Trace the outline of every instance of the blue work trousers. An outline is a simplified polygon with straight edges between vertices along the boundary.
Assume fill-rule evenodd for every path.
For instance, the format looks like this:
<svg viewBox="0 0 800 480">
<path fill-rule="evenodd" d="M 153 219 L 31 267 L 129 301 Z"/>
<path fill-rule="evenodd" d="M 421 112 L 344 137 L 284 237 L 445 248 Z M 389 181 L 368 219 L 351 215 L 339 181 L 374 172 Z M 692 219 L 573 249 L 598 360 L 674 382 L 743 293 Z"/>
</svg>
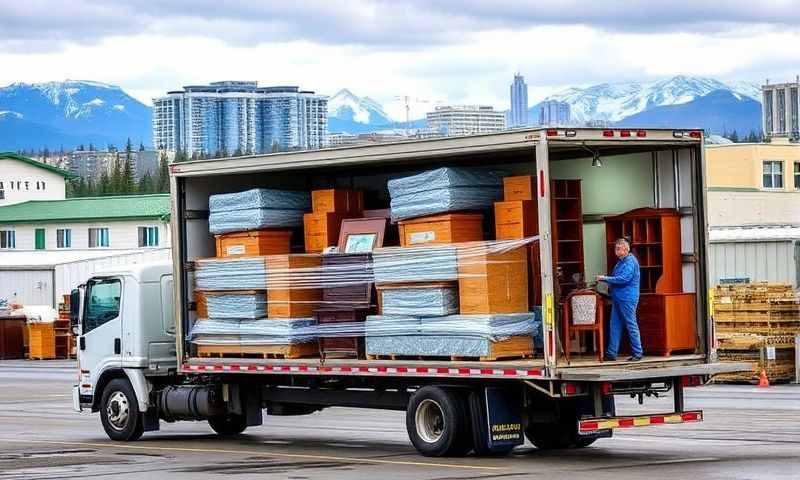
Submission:
<svg viewBox="0 0 800 480">
<path fill-rule="evenodd" d="M 606 352 L 606 357 L 616 357 L 618 352 L 623 330 L 627 330 L 633 356 L 640 357 L 643 355 L 640 336 L 636 315 L 636 311 L 638 302 L 622 301 L 614 299 L 612 303 L 612 309 L 610 323 L 610 337 Z"/>
</svg>

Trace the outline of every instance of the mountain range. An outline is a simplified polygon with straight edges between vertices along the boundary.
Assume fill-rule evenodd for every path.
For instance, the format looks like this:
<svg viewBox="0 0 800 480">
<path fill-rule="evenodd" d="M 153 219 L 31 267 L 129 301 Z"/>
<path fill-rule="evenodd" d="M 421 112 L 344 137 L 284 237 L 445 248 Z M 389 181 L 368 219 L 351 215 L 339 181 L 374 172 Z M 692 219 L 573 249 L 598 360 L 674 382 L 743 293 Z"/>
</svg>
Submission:
<svg viewBox="0 0 800 480">
<path fill-rule="evenodd" d="M 0 150 L 38 149 L 43 147 L 71 149 L 78 145 L 91 143 L 104 147 L 110 143 L 120 146 L 130 137 L 133 143 L 151 144 L 152 109 L 124 92 L 120 87 L 92 81 L 67 81 L 35 84 L 15 83 L 0 89 Z M 744 82 L 723 82 L 710 78 L 681 75 L 655 82 L 630 82 L 566 88 L 543 99 L 569 103 L 573 121 L 577 126 L 593 120 L 619 126 L 704 128 L 711 133 L 760 131 L 761 125 L 761 95 L 758 85 Z M 407 127 L 403 120 L 392 118 L 380 103 L 368 97 L 360 97 L 345 87 L 330 97 L 328 103 L 329 131 L 354 134 L 408 128 L 417 129 L 426 127 L 425 119 L 412 120 Z M 541 102 L 529 108 L 529 124 L 537 125 Z"/>
<path fill-rule="evenodd" d="M 152 135 L 152 109 L 125 93 L 120 87 L 92 81 L 68 80 L 63 82 L 51 82 L 34 84 L 16 83 L 0 89 L 0 150 L 14 150 L 30 148 L 71 149 L 78 145 L 91 143 L 104 147 L 111 143 L 122 147 L 129 137 L 134 144 L 150 145 Z"/>
</svg>

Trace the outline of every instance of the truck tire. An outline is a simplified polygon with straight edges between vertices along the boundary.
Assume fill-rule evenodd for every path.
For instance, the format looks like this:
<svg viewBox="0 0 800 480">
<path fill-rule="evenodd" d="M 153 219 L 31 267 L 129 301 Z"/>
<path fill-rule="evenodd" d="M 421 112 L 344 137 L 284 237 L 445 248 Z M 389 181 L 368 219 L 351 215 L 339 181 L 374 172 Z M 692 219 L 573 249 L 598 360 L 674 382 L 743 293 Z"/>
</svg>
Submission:
<svg viewBox="0 0 800 480">
<path fill-rule="evenodd" d="M 139 439 L 144 431 L 144 415 L 140 412 L 137 398 L 133 388 L 128 380 L 124 378 L 115 378 L 108 383 L 102 393 L 100 408 L 100 415 L 103 428 L 110 439 L 117 441 L 134 441 Z"/>
<path fill-rule="evenodd" d="M 231 414 L 209 417 L 208 422 L 211 428 L 220 436 L 232 436 L 240 434 L 248 427 L 246 416 Z"/>
<path fill-rule="evenodd" d="M 425 386 L 414 393 L 407 407 L 406 421 L 407 431 L 412 444 L 422 455 L 434 457 L 449 456 L 461 456 L 466 454 L 472 449 L 472 438 L 467 405 L 464 396 L 453 390 L 436 386 Z"/>
</svg>

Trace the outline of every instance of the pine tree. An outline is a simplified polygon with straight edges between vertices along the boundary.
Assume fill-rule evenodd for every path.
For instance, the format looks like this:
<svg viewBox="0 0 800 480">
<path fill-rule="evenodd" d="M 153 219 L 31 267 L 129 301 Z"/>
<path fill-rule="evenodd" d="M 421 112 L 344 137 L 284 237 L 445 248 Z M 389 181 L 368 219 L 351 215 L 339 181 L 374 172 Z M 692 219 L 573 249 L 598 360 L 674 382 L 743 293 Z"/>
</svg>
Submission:
<svg viewBox="0 0 800 480">
<path fill-rule="evenodd" d="M 145 147 L 143 143 L 141 142 L 140 141 L 139 151 L 145 151 Z"/>
<path fill-rule="evenodd" d="M 165 193 L 169 192 L 169 172 L 168 161 L 166 152 L 162 152 L 161 155 L 158 172 L 157 173 L 157 181 L 153 183 L 155 183 L 155 191 L 159 193 Z"/>
<path fill-rule="evenodd" d="M 136 192 L 136 185 L 134 177 L 133 167 L 133 163 L 129 155 L 124 162 L 122 174 L 120 193 L 125 194 L 131 194 Z"/>
<path fill-rule="evenodd" d="M 105 194 L 117 194 L 121 192 L 122 188 L 123 181 L 122 177 L 122 167 L 121 162 L 119 158 L 114 162 L 114 166 L 110 177 L 108 190 Z"/>
<path fill-rule="evenodd" d="M 95 196 L 99 195 L 97 188 L 92 179 L 88 179 L 86 183 L 84 189 L 83 196 Z"/>
<path fill-rule="evenodd" d="M 90 142 L 88 148 L 89 151 L 95 151 L 95 147 L 94 147 L 93 143 Z"/>
<path fill-rule="evenodd" d="M 138 193 L 142 194 L 146 194 L 153 193 L 154 187 L 153 180 L 149 172 L 144 172 L 146 173 L 140 177 L 137 188 Z"/>
<path fill-rule="evenodd" d="M 735 143 L 739 143 L 739 138 L 736 130 L 734 129 L 728 138 L 733 142 Z"/>
<path fill-rule="evenodd" d="M 106 195 L 110 194 L 112 189 L 111 180 L 107 172 L 103 171 L 100 177 L 99 182 L 96 189 L 96 195 Z"/>
</svg>

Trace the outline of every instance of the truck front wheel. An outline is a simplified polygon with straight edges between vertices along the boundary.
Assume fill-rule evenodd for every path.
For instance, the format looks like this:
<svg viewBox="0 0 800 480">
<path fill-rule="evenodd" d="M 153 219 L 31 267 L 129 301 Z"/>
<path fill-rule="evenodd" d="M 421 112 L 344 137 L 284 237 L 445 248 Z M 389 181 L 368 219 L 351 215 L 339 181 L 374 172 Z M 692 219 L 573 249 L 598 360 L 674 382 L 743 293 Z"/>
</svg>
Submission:
<svg viewBox="0 0 800 480">
<path fill-rule="evenodd" d="M 244 415 L 227 414 L 226 415 L 222 415 L 211 417 L 208 420 L 210 426 L 219 436 L 232 436 L 240 434 L 247 428 L 247 420 Z"/>
<path fill-rule="evenodd" d="M 144 431 L 143 416 L 139 408 L 135 393 L 129 381 L 123 378 L 115 378 L 108 383 L 102 393 L 100 409 L 101 421 L 105 431 L 109 438 L 116 441 L 134 441 L 139 439 Z"/>
</svg>

